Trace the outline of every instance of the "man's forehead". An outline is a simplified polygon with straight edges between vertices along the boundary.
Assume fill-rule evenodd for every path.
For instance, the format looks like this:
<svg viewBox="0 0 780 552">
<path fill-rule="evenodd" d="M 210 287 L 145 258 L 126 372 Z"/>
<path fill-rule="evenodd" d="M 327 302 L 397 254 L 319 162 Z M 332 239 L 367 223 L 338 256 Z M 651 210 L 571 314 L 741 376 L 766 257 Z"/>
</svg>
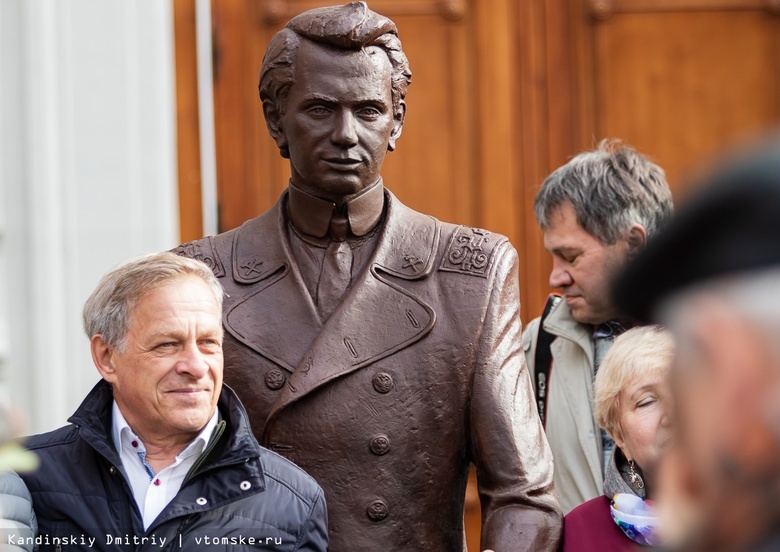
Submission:
<svg viewBox="0 0 780 552">
<path fill-rule="evenodd" d="M 596 242 L 600 243 L 598 239 L 587 231 L 580 223 L 572 206 L 568 203 L 564 203 L 554 208 L 549 214 L 547 218 L 547 223 L 542 230 L 545 248 L 549 250 L 565 248 L 581 248 L 585 243 Z"/>
<path fill-rule="evenodd" d="M 294 64 L 296 66 L 314 62 L 324 65 L 335 64 L 352 59 L 357 60 L 370 59 L 373 65 L 386 65 L 389 70 L 390 66 L 390 61 L 386 53 L 378 46 L 372 45 L 366 46 L 360 49 L 351 49 L 339 48 L 331 45 L 319 43 L 308 39 L 302 38 L 296 51 L 296 58 Z"/>
<path fill-rule="evenodd" d="M 376 102 L 390 104 L 392 100 L 392 84 L 390 63 L 386 55 L 380 49 L 378 55 L 356 50 L 339 50 L 307 41 L 308 45 L 301 50 L 295 64 L 295 73 L 290 90 L 289 101 L 294 98 L 298 101 L 318 100 L 355 103 Z"/>
</svg>

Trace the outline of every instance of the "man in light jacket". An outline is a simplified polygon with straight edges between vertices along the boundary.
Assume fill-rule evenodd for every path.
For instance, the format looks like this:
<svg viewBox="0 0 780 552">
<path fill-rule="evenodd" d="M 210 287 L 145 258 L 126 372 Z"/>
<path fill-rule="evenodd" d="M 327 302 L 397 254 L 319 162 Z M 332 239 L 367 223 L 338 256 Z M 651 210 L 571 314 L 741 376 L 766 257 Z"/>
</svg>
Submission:
<svg viewBox="0 0 780 552">
<path fill-rule="evenodd" d="M 529 323 L 523 334 L 523 342 L 536 393 L 538 409 L 543 420 L 555 463 L 555 484 L 564 513 L 602 493 L 604 464 L 613 443 L 600 429 L 594 419 L 592 382 L 599 364 L 615 337 L 633 324 L 619 316 L 609 295 L 610 281 L 622 266 L 644 248 L 646 242 L 672 213 L 672 197 L 662 169 L 634 150 L 615 142 L 603 141 L 596 150 L 581 153 L 551 174 L 542 185 L 535 199 L 535 213 L 544 235 L 545 247 L 554 258 L 549 286 L 563 290 L 562 297 L 550 297 L 544 316 Z"/>
</svg>

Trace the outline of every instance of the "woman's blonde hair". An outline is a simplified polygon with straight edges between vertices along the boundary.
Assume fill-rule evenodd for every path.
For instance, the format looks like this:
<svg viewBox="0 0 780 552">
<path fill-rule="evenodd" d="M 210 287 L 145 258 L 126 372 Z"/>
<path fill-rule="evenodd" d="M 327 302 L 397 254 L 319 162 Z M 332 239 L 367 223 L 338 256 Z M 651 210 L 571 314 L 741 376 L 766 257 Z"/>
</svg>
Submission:
<svg viewBox="0 0 780 552">
<path fill-rule="evenodd" d="M 620 429 L 620 414 L 622 394 L 631 385 L 643 376 L 665 374 L 670 367 L 674 353 L 674 342 L 669 331 L 660 326 L 644 326 L 629 330 L 617 338 L 602 361 L 595 378 L 594 391 L 596 421 L 613 439 Z"/>
</svg>

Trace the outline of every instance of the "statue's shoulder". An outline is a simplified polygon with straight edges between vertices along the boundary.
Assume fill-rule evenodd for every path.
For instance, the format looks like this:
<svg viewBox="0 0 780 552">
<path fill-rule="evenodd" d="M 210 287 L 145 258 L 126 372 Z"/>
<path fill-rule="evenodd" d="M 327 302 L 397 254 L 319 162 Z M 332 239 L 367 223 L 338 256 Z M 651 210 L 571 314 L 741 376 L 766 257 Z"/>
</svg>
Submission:
<svg viewBox="0 0 780 552">
<path fill-rule="evenodd" d="M 434 217 L 414 210 L 404 205 L 391 194 L 391 216 L 389 222 L 394 239 L 395 248 L 404 250 L 402 266 L 397 270 L 389 271 L 408 278 L 416 275 L 431 274 L 434 270 L 484 278 L 489 278 L 496 259 L 507 249 L 514 251 L 507 237 L 484 229 L 440 221 Z"/>
<path fill-rule="evenodd" d="M 217 277 L 221 277 L 225 276 L 225 264 L 223 258 L 227 261 L 230 249 L 229 244 L 226 248 L 222 245 L 228 244 L 233 240 L 230 235 L 236 231 L 232 230 L 216 236 L 209 236 L 196 240 L 184 243 L 177 247 L 171 250 L 173 253 L 198 260 L 204 262 L 214 273 Z"/>
<path fill-rule="evenodd" d="M 441 259 L 438 266 L 438 270 L 485 278 L 489 276 L 494 263 L 504 249 L 511 246 L 506 236 L 480 228 L 449 223 L 441 223 Z"/>
<path fill-rule="evenodd" d="M 265 236 L 270 233 L 271 225 L 277 224 L 277 206 L 270 210 L 245 222 L 241 226 L 219 234 L 215 236 L 209 236 L 182 244 L 171 251 L 177 254 L 200 260 L 209 266 L 217 277 L 222 277 L 226 275 L 226 268 L 230 271 L 236 240 L 241 236 Z"/>
</svg>

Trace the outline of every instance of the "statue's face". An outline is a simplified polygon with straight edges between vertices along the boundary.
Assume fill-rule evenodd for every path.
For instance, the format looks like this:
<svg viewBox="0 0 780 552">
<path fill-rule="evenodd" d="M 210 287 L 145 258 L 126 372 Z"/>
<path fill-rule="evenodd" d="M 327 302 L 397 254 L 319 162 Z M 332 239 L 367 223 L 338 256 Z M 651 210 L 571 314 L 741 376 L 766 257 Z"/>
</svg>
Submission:
<svg viewBox="0 0 780 552">
<path fill-rule="evenodd" d="M 356 193 L 377 181 L 388 149 L 400 134 L 403 121 L 403 109 L 398 113 L 393 112 L 391 88 L 391 65 L 385 53 L 380 49 L 371 47 L 363 51 L 341 51 L 320 46 L 304 39 L 300 44 L 295 60 L 295 80 L 288 94 L 285 114 L 278 117 L 277 145 L 289 148 L 293 184 L 309 192 L 336 200 Z"/>
</svg>

